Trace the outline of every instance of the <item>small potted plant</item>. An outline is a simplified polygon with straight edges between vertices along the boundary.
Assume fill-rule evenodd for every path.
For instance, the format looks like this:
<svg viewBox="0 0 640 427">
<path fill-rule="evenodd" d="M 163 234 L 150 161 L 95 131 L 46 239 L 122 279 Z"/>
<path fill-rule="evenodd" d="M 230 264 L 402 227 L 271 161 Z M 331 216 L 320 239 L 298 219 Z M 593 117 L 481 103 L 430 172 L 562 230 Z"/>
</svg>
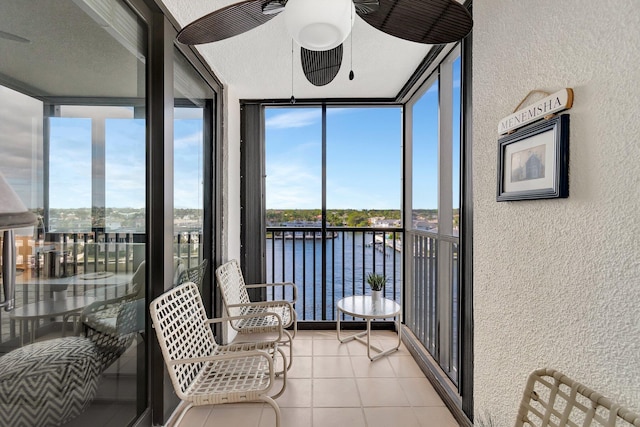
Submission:
<svg viewBox="0 0 640 427">
<path fill-rule="evenodd" d="M 370 273 L 366 276 L 366 280 L 369 285 L 371 289 L 371 295 L 373 300 L 376 301 L 380 300 L 382 293 L 387 280 L 385 276 L 381 274 L 375 273 Z"/>
</svg>

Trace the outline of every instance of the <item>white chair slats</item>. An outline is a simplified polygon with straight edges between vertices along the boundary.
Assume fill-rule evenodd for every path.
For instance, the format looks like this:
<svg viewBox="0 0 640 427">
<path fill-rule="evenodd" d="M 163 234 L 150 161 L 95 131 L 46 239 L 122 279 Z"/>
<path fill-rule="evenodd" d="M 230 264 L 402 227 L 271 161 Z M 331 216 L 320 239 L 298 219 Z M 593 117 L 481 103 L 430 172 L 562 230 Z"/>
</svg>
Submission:
<svg viewBox="0 0 640 427">
<path fill-rule="evenodd" d="M 283 366 L 286 366 L 286 358 L 282 349 L 278 348 L 278 340 L 225 345 L 217 345 L 211 327 L 211 323 L 234 321 L 263 316 L 250 314 L 235 318 L 208 319 L 196 284 L 188 282 L 168 291 L 150 303 L 150 311 L 157 338 L 175 391 L 179 398 L 189 403 L 174 425 L 178 425 L 186 412 L 192 406 L 254 401 L 264 401 L 273 407 L 276 414 L 276 425 L 280 426 L 280 410 L 274 399 L 282 394 L 286 386 L 286 371 L 281 389 L 273 396 L 267 395 L 275 383 L 275 356 L 283 356 Z M 276 315 L 267 314 L 276 325 L 279 320 Z M 280 331 L 279 340 L 283 336 Z"/>
<path fill-rule="evenodd" d="M 523 396 L 515 425 L 517 427 L 567 426 L 594 427 L 640 427 L 640 416 L 617 404 L 600 394 L 553 369 L 544 368 L 537 370 L 530 374 Z"/>
<path fill-rule="evenodd" d="M 297 317 L 294 307 L 297 297 L 297 288 L 295 284 L 289 282 L 268 284 L 258 284 L 246 285 L 239 265 L 236 260 L 232 260 L 216 268 L 217 281 L 222 297 L 227 315 L 232 316 L 265 313 L 275 313 L 282 319 L 283 328 L 293 327 L 293 334 L 284 329 L 285 338 L 282 342 L 289 346 L 289 361 L 286 369 L 291 368 L 293 339 L 297 331 Z M 277 330 L 277 325 L 271 317 L 252 317 L 231 322 L 231 327 L 241 334 L 273 332 Z M 275 288 L 291 289 L 292 300 L 280 300 L 252 302 L 249 297 L 247 289 L 264 288 Z"/>
</svg>

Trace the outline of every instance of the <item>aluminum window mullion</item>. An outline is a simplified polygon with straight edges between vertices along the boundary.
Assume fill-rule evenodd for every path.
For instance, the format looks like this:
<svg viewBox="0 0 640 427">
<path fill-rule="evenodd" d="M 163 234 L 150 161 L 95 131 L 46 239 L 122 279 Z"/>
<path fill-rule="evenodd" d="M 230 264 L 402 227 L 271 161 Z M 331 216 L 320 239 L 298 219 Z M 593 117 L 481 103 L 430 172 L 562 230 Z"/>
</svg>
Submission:
<svg viewBox="0 0 640 427">
<path fill-rule="evenodd" d="M 91 187 L 92 205 L 92 216 L 93 220 L 92 229 L 97 229 L 100 231 L 106 231 L 106 220 L 105 215 L 106 199 L 106 117 L 91 117 L 91 134 L 92 162 L 91 169 L 92 183 Z"/>
<path fill-rule="evenodd" d="M 438 163 L 438 235 L 451 235 L 453 214 L 452 203 L 452 150 L 453 90 L 453 76 L 452 61 L 449 56 L 440 66 L 439 88 L 438 92 L 439 96 Z M 448 242 L 438 238 L 438 278 L 437 283 L 438 293 L 437 298 L 439 322 L 439 363 L 445 371 L 450 372 L 451 349 L 452 311 L 451 305 L 452 265 L 449 255 L 452 245 Z"/>
</svg>

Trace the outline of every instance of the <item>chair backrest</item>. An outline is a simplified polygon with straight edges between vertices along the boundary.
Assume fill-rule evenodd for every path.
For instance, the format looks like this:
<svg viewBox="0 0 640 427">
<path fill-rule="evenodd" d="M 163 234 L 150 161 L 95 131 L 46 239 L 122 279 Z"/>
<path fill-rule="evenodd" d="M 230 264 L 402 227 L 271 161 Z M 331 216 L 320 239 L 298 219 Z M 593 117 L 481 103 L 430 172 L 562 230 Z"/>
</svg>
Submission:
<svg viewBox="0 0 640 427">
<path fill-rule="evenodd" d="M 250 301 L 241 270 L 237 260 L 231 260 L 216 269 L 216 275 L 217 281 L 228 315 L 233 316 L 242 314 L 240 308 L 228 308 L 229 305 L 250 303 Z"/>
<path fill-rule="evenodd" d="M 202 291 L 202 285 L 208 262 L 205 258 L 201 263 L 193 267 L 186 269 L 181 273 L 177 285 L 188 282 L 192 282 L 196 284 L 201 293 Z"/>
<path fill-rule="evenodd" d="M 137 325 L 136 298 L 135 293 L 108 300 L 97 301 L 85 307 L 81 313 L 81 319 L 85 328 L 85 335 L 95 344 L 98 351 L 101 363 L 101 370 L 105 370 L 127 350 L 140 330 Z"/>
<path fill-rule="evenodd" d="M 131 292 L 139 297 L 144 297 L 145 293 L 146 269 L 146 261 L 142 260 L 138 266 L 131 279 Z"/>
<path fill-rule="evenodd" d="M 154 328 L 175 390 L 181 399 L 184 399 L 186 390 L 203 367 L 204 363 L 182 364 L 171 365 L 171 361 L 183 359 L 203 357 L 211 355 L 217 347 L 211 327 L 206 323 L 207 317 L 203 303 L 196 285 L 191 282 L 187 282 L 164 293 L 150 303 L 150 312 Z"/>
<path fill-rule="evenodd" d="M 553 369 L 540 369 L 530 374 L 523 396 L 515 425 L 516 427 L 545 426 L 620 427 L 640 427 L 640 416 L 617 404 L 600 394 L 573 380 Z"/>
</svg>

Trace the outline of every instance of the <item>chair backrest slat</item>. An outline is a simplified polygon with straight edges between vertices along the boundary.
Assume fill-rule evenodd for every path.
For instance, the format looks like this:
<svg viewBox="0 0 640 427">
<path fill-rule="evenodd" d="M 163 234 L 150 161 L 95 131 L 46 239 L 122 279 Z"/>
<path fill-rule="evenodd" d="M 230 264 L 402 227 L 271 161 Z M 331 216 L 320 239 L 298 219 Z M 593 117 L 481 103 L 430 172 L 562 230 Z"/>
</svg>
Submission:
<svg viewBox="0 0 640 427">
<path fill-rule="evenodd" d="M 188 282 L 192 282 L 196 284 L 202 294 L 202 289 L 203 281 L 207 266 L 208 262 L 208 259 L 203 259 L 201 263 L 193 267 L 184 270 L 180 273 L 177 285 Z"/>
<path fill-rule="evenodd" d="M 551 425 L 566 426 L 599 427 L 640 427 L 640 416 L 606 398 L 600 394 L 552 369 L 540 369 L 530 374 L 523 396 L 515 425 L 517 427 L 539 427 Z"/>
<path fill-rule="evenodd" d="M 250 303 L 250 301 L 241 270 L 237 260 L 231 260 L 216 269 L 217 282 L 220 289 L 225 306 L 237 304 L 245 304 Z M 227 308 L 228 315 L 234 316 L 242 314 L 240 308 Z"/>
<path fill-rule="evenodd" d="M 170 365 L 168 361 L 209 356 L 214 352 L 217 346 L 210 326 L 206 322 L 208 318 L 197 287 L 193 282 L 187 282 L 168 291 L 153 301 L 150 306 L 151 316 L 169 373 L 175 389 L 184 393 L 195 377 L 202 369 L 204 363 Z"/>
</svg>

